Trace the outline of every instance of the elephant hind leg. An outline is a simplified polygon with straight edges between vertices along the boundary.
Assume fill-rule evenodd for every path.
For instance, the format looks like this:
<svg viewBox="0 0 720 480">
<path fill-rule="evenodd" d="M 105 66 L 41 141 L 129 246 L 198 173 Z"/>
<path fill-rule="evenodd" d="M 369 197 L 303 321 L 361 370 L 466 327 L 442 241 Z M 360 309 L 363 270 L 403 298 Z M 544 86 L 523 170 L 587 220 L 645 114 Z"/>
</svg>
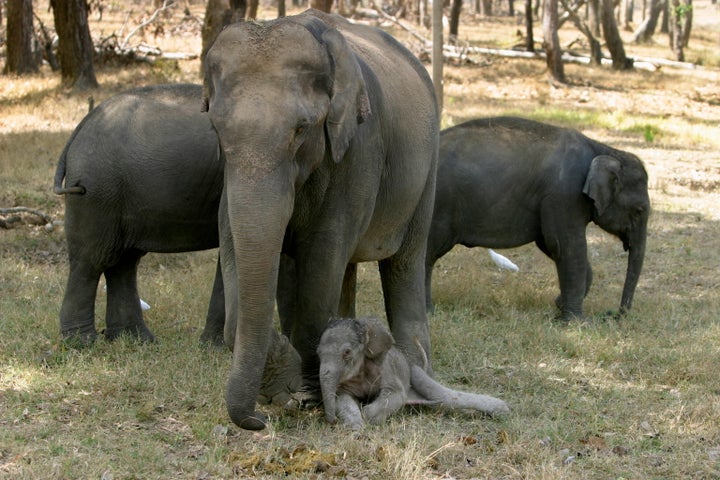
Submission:
<svg viewBox="0 0 720 480">
<path fill-rule="evenodd" d="M 213 287 L 207 313 L 205 326 L 200 338 L 201 342 L 220 347 L 224 345 L 225 304 L 224 289 L 220 260 L 218 259 Z"/>
<path fill-rule="evenodd" d="M 66 288 L 60 312 L 60 329 L 62 337 L 68 344 L 80 346 L 88 345 L 94 342 L 97 336 L 94 320 L 95 312 L 95 303 L 99 278 L 102 273 L 100 269 L 83 261 L 76 260 L 71 257 L 69 274 Z"/>
<path fill-rule="evenodd" d="M 146 253 L 136 250 L 128 250 L 122 254 L 119 262 L 104 271 L 107 283 L 107 304 L 105 337 L 112 340 L 125 333 L 144 341 L 152 342 L 156 339 L 144 323 L 137 286 L 137 269 L 140 259 Z"/>
</svg>

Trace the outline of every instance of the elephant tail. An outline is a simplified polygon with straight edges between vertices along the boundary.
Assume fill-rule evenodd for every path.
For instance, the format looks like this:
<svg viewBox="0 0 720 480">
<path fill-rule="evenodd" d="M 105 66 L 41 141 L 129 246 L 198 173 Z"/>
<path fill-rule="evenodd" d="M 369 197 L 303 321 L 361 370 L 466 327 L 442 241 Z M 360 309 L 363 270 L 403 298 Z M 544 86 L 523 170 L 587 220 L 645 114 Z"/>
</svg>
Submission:
<svg viewBox="0 0 720 480">
<path fill-rule="evenodd" d="M 411 365 L 411 387 L 422 397 L 427 400 L 432 404 L 437 404 L 446 408 L 459 409 L 472 409 L 494 416 L 509 413 L 510 409 L 504 401 L 487 395 L 468 393 L 455 390 L 445 387 L 433 379 L 420 367 L 416 365 Z"/>
<path fill-rule="evenodd" d="M 71 194 L 83 194 L 86 192 L 86 188 L 80 185 L 72 186 L 68 187 L 63 185 L 63 181 L 66 173 L 67 155 L 69 149 L 79 131 L 81 130 L 82 126 L 90 115 L 87 115 L 75 129 L 71 137 L 66 144 L 60 156 L 56 169 L 54 180 L 54 193 L 58 195 Z"/>
</svg>

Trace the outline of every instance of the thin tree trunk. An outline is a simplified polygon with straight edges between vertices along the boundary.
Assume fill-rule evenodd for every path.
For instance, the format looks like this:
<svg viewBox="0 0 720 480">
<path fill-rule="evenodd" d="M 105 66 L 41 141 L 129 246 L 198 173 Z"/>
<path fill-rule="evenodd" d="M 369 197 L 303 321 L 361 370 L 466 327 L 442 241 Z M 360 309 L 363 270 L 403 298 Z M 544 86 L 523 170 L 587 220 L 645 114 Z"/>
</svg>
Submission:
<svg viewBox="0 0 720 480">
<path fill-rule="evenodd" d="M 87 13 L 88 9 L 86 0 L 50 0 L 54 16 L 55 27 L 59 40 L 58 47 L 62 84 L 76 90 L 84 90 L 98 87 L 98 83 L 95 75 L 93 63 L 94 49 L 87 19 Z"/>
<path fill-rule="evenodd" d="M 605 40 L 613 62 L 613 69 L 620 70 L 632 69 L 632 59 L 627 57 L 624 48 L 617 26 L 614 14 L 614 4 L 613 0 L 602 0 L 602 8 L 601 21 Z"/>
<path fill-rule="evenodd" d="M 230 0 L 229 4 L 224 0 L 208 0 L 205 12 L 204 20 L 201 32 L 202 44 L 200 74 L 202 77 L 204 70 L 204 64 L 206 55 L 218 35 L 226 25 L 242 20 L 246 17 L 247 5 L 246 0 Z"/>
<path fill-rule="evenodd" d="M 38 60 L 33 49 L 32 42 L 34 30 L 33 23 L 33 19 L 32 0 L 8 0 L 7 7 L 7 38 L 6 42 L 7 56 L 4 69 L 4 73 L 26 74 L 38 71 Z"/>
<path fill-rule="evenodd" d="M 590 30 L 592 34 L 595 38 L 600 38 L 601 34 L 600 25 L 600 21 L 599 0 L 588 0 L 588 23 Z"/>
<path fill-rule="evenodd" d="M 545 0 L 545 6 L 543 16 L 544 45 L 548 69 L 551 76 L 556 82 L 566 83 L 562 58 L 562 51 L 559 40 L 558 33 L 558 0 Z"/>
<path fill-rule="evenodd" d="M 645 43 L 650 42 L 657 27 L 658 21 L 665 5 L 665 0 L 651 0 L 650 5 L 650 12 L 633 34 L 633 42 L 638 43 Z"/>
<path fill-rule="evenodd" d="M 681 5 L 680 0 L 671 0 L 670 31 L 670 45 L 677 61 L 684 61 L 683 36 L 683 16 L 684 12 L 683 5 Z"/>
<path fill-rule="evenodd" d="M 692 29 L 693 17 L 693 11 L 692 0 L 685 0 L 686 7 L 683 29 L 683 37 L 682 44 L 685 49 L 689 46 L 689 42 L 690 34 Z"/>
<path fill-rule="evenodd" d="M 310 0 L 310 7 L 316 9 L 329 13 L 332 11 L 333 0 Z"/>
<path fill-rule="evenodd" d="M 449 28 L 449 38 L 448 40 L 450 44 L 456 44 L 458 37 L 459 23 L 459 19 L 462 8 L 462 0 L 452 0 L 451 9 Z"/>
<path fill-rule="evenodd" d="M 526 34 L 526 51 L 530 52 L 534 52 L 533 18 L 532 0 L 526 0 L 525 7 Z"/>
</svg>

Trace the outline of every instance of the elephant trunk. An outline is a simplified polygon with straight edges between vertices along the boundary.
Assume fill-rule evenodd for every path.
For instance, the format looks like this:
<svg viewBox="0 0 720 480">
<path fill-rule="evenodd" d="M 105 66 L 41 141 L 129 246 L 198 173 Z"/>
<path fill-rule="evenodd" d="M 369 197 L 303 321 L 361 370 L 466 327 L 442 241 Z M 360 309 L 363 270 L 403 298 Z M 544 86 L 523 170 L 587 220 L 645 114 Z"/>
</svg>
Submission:
<svg viewBox="0 0 720 480">
<path fill-rule="evenodd" d="M 325 365 L 321 364 L 320 371 L 320 381 L 323 404 L 326 419 L 328 423 L 333 424 L 337 422 L 337 411 L 336 398 L 339 380 L 339 372 L 333 370 Z"/>
<path fill-rule="evenodd" d="M 280 257 L 285 230 L 293 208 L 293 189 L 287 185 L 287 174 L 283 180 L 283 171 L 277 171 L 260 178 L 249 179 L 228 158 L 225 171 L 228 220 L 232 239 L 236 273 L 233 279 L 238 287 L 231 293 L 237 296 L 237 302 L 228 311 L 228 321 L 235 324 L 233 359 L 226 395 L 228 413 L 234 423 L 245 429 L 262 429 L 265 425 L 265 417 L 255 411 L 268 350 L 270 346 L 272 323 Z"/>
<path fill-rule="evenodd" d="M 635 290 L 642 270 L 644 259 L 646 245 L 647 231 L 647 218 L 645 218 L 640 226 L 628 234 L 626 241 L 626 247 L 629 251 L 627 268 L 620 308 L 620 315 L 624 314 L 631 309 Z"/>
</svg>

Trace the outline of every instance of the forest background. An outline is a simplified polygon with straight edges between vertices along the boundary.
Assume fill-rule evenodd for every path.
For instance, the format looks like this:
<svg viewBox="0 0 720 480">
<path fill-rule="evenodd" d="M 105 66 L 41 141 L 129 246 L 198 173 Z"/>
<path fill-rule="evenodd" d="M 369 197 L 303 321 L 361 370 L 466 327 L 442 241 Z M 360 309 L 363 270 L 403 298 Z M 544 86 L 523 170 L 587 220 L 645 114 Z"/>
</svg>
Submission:
<svg viewBox="0 0 720 480">
<path fill-rule="evenodd" d="M 709 0 L 692 3 L 693 25 L 681 64 L 659 28 L 649 42 L 635 43 L 632 38 L 644 19 L 639 13 L 626 29 L 620 14 L 617 24 L 626 54 L 637 61 L 632 69 L 576 63 L 569 56 L 591 56 L 589 40 L 571 20 L 560 24 L 556 32 L 565 57 L 563 83 L 553 77 L 544 57 L 539 17 L 534 16 L 537 56 L 508 55 L 528 50 L 523 7 L 510 17 L 507 4 L 493 4 L 493 14 L 471 5 L 463 5 L 458 36 L 445 61 L 443 128 L 479 116 L 511 114 L 578 129 L 590 136 L 641 156 L 649 172 L 652 204 L 646 262 L 630 316 L 618 321 L 602 315 L 619 304 L 626 261 L 620 242 L 591 225 L 587 230 L 596 281 L 586 301 L 587 320 L 561 325 L 554 320 L 557 283 L 554 266 L 532 245 L 501 252 L 521 267 L 518 273 L 497 270 L 484 249 L 456 248 L 437 264 L 434 282 L 437 310 L 430 320 L 437 379 L 454 387 L 503 397 L 512 407 L 511 415 L 497 420 L 463 413 L 406 410 L 356 436 L 325 422 L 319 410 L 290 412 L 269 408 L 270 428 L 256 433 L 236 429 L 227 417 L 223 396 L 231 355 L 198 344 L 214 272 L 215 251 L 170 255 L 148 254 L 140 264 L 140 295 L 152 305 L 145 319 L 161 341 L 146 346 L 124 339 L 75 352 L 61 345 L 57 319 L 67 273 L 62 199 L 52 194 L 52 177 L 60 151 L 89 106 L 129 87 L 170 82 L 198 82 L 206 4 L 190 2 L 164 6 L 117 0 L 92 9 L 88 17 L 97 87 L 81 92 L 44 61 L 34 73 L 0 75 L 0 273 L 0 478 L 231 478 L 288 476 L 294 478 L 616 478 L 720 478 L 720 202 L 720 10 Z M 361 5 L 355 19 L 387 29 L 426 62 L 429 71 L 428 27 L 389 9 L 373 14 L 373 5 Z M 360 265 L 359 314 L 382 314 L 382 299 L 375 265 Z M 51 36 L 54 22 L 47 4 L 35 2 L 34 32 L 41 23 Z M 258 19 L 276 17 L 277 5 L 259 5 Z M 98 328 L 103 328 L 104 294 L 100 285 L 97 304 Z M 44 213 L 45 217 L 7 209 L 19 207 Z M 288 5 L 288 15 L 305 7 Z M 611 60 L 605 42 L 601 51 Z"/>
</svg>

